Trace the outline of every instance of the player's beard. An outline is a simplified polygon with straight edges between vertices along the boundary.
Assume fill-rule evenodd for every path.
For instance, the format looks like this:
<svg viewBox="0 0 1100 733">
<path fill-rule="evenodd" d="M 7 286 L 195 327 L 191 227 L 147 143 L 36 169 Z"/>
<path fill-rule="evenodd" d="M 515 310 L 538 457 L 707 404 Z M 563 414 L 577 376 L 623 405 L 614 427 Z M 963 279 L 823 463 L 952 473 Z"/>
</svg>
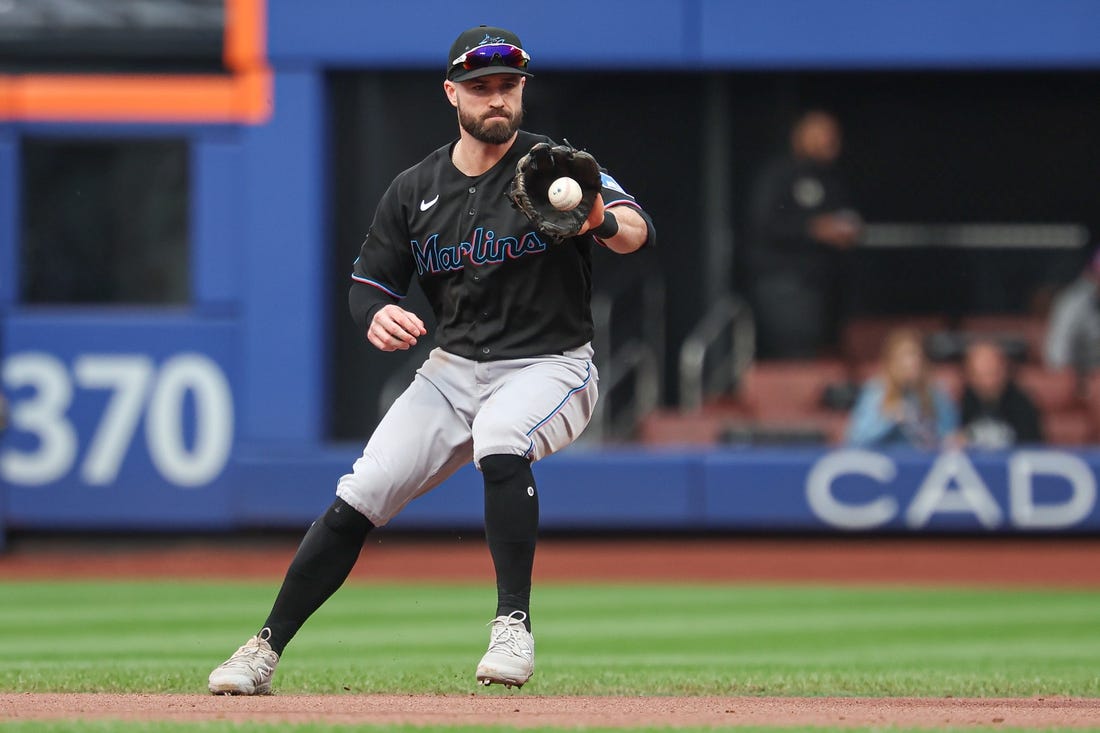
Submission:
<svg viewBox="0 0 1100 733">
<path fill-rule="evenodd" d="M 519 128 L 522 121 L 522 108 L 509 115 L 505 110 L 494 110 L 486 113 L 480 117 L 465 114 L 460 104 L 457 111 L 461 127 L 475 139 L 483 143 L 494 145 L 500 145 L 509 141 Z"/>
</svg>

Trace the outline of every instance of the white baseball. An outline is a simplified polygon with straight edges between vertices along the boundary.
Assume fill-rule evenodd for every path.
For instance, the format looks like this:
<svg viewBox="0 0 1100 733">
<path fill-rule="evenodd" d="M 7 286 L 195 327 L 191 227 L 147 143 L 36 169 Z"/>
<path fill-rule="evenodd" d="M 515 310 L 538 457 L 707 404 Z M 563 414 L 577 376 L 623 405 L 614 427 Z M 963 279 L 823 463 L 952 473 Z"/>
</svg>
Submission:
<svg viewBox="0 0 1100 733">
<path fill-rule="evenodd" d="M 564 176 L 555 180 L 550 186 L 548 192 L 548 198 L 551 204 L 558 210 L 571 210 L 578 205 L 582 197 L 582 190 L 580 184 L 571 177 Z"/>
</svg>

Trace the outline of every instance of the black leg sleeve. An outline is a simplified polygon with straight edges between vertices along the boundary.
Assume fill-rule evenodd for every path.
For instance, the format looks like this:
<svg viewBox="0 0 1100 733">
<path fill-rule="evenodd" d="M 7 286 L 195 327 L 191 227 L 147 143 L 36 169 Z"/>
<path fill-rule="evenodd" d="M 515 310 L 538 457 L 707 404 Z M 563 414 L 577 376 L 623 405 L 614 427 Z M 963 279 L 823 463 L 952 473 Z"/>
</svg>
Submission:
<svg viewBox="0 0 1100 733">
<path fill-rule="evenodd" d="M 271 632 L 270 644 L 279 655 L 305 622 L 346 580 L 359 556 L 368 532 L 374 527 L 369 520 L 338 497 L 330 508 L 314 522 L 306 533 L 292 561 L 265 625 Z"/>
<path fill-rule="evenodd" d="M 538 496 L 529 461 L 520 455 L 489 455 L 479 461 L 485 484 L 485 533 L 496 571 L 498 598 L 497 615 L 506 615 L 518 610 L 528 614 L 525 624 L 530 631 L 530 591 L 539 517 Z"/>
</svg>

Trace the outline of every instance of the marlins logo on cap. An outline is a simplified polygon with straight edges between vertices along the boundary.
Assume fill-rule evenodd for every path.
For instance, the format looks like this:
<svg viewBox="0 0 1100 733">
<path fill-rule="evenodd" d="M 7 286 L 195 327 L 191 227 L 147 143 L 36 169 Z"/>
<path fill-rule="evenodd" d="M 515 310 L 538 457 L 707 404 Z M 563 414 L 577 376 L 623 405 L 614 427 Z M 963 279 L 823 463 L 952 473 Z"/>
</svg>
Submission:
<svg viewBox="0 0 1100 733">
<path fill-rule="evenodd" d="M 516 74 L 526 76 L 533 76 L 527 69 L 531 58 L 523 48 L 519 37 L 514 33 L 505 29 L 482 25 L 467 30 L 460 34 L 451 47 L 448 57 L 447 79 L 454 81 L 462 81 L 492 74 Z"/>
</svg>

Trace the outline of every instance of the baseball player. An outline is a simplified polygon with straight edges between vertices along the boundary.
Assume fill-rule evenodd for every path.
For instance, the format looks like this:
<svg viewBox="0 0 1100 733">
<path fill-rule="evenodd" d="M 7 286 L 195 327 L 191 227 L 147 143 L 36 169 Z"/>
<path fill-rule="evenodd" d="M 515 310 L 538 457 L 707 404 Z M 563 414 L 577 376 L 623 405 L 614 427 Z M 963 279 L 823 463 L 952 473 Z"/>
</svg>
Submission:
<svg viewBox="0 0 1100 733">
<path fill-rule="evenodd" d="M 384 194 L 353 270 L 349 301 L 354 321 L 369 342 L 382 351 L 407 350 L 427 333 L 420 316 L 400 306 L 413 277 L 417 277 L 437 319 L 437 346 L 379 424 L 350 473 L 339 479 L 334 503 L 309 527 L 262 629 L 209 675 L 209 690 L 216 694 L 266 694 L 283 650 L 306 620 L 346 580 L 371 529 L 383 526 L 411 501 L 435 487 L 472 459 L 484 478 L 485 533 L 496 573 L 498 600 L 488 648 L 475 671 L 478 683 L 523 686 L 535 670 L 529 603 L 539 508 L 532 463 L 569 445 L 585 428 L 597 398 L 597 373 L 592 361 L 590 297 L 592 247 L 601 245 L 624 255 L 654 244 L 653 222 L 607 173 L 576 235 L 555 240 L 539 231 L 505 195 L 528 151 L 550 139 L 521 130 L 523 96 L 530 57 L 514 32 L 482 25 L 460 34 L 449 51 L 444 93 L 458 115 L 459 137 L 398 176 Z"/>
</svg>

